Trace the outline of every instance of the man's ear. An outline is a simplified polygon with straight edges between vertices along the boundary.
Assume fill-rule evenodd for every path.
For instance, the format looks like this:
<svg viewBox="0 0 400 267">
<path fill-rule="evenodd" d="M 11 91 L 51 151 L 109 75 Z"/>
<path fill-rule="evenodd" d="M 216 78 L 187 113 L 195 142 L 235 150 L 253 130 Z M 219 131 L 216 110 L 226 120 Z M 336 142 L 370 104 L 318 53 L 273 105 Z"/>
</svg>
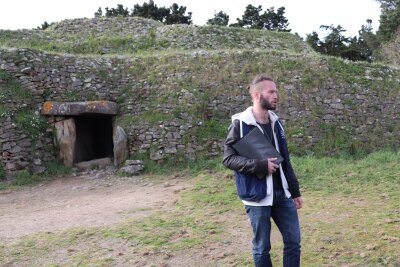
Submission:
<svg viewBox="0 0 400 267">
<path fill-rule="evenodd" d="M 253 99 L 255 100 L 259 100 L 260 98 L 260 94 L 259 90 L 255 90 L 253 93 Z"/>
</svg>

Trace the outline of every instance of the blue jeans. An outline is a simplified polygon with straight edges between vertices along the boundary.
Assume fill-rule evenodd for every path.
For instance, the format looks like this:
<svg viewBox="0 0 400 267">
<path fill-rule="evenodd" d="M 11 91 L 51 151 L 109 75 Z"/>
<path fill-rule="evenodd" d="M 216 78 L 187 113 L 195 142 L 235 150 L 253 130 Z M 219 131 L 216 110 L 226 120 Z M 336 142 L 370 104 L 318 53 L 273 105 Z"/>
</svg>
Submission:
<svg viewBox="0 0 400 267">
<path fill-rule="evenodd" d="M 300 266 L 300 229 L 297 210 L 292 199 L 286 197 L 283 191 L 279 190 L 279 191 L 274 192 L 273 206 L 245 206 L 248 215 L 253 229 L 254 238 L 253 241 L 253 252 L 254 262 L 256 267 L 268 267 L 272 266 L 269 252 L 271 248 L 270 238 L 271 228 L 271 216 L 282 235 L 284 245 L 283 258 L 283 267 L 295 267 Z"/>
</svg>

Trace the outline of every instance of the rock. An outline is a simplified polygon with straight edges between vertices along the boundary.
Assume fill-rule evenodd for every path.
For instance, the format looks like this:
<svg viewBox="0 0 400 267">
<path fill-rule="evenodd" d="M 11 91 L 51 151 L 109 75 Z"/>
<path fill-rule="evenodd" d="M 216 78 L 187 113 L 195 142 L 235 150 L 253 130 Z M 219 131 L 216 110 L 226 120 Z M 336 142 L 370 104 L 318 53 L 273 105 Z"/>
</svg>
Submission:
<svg viewBox="0 0 400 267">
<path fill-rule="evenodd" d="M 164 152 L 167 154 L 173 154 L 177 153 L 177 151 L 176 147 L 169 147 L 165 148 Z"/>
<path fill-rule="evenodd" d="M 123 161 L 127 158 L 128 154 L 128 145 L 127 136 L 125 132 L 122 127 L 118 126 L 116 126 L 113 134 L 114 156 L 114 165 L 117 166 L 121 165 Z"/>
<path fill-rule="evenodd" d="M 110 101 L 95 101 L 73 102 L 58 102 L 46 101 L 42 106 L 41 113 L 44 115 L 80 115 L 89 113 L 94 114 L 100 114 L 117 115 L 117 103 Z"/>
<path fill-rule="evenodd" d="M 76 131 L 75 122 L 73 118 L 61 121 L 55 123 L 56 132 L 56 136 L 60 151 L 59 152 L 60 159 L 63 161 L 66 166 L 72 167 L 73 163 L 75 147 L 76 139 Z"/>
<path fill-rule="evenodd" d="M 95 159 L 93 160 L 76 163 L 75 162 L 74 167 L 78 168 L 80 170 L 88 170 L 92 169 L 96 167 L 103 167 L 107 166 L 111 164 L 111 158 L 102 158 L 100 159 Z"/>
<path fill-rule="evenodd" d="M 17 145 L 13 147 L 10 151 L 12 153 L 18 153 L 22 151 L 21 147 Z"/>
<path fill-rule="evenodd" d="M 16 168 L 16 164 L 11 162 L 7 162 L 5 168 L 7 171 L 14 171 L 18 168 Z"/>
<path fill-rule="evenodd" d="M 142 171 L 144 168 L 144 162 L 141 160 L 127 160 L 126 162 L 125 160 L 125 165 L 120 169 L 126 174 L 131 175 L 135 175 Z"/>
<path fill-rule="evenodd" d="M 40 174 L 45 172 L 46 168 L 43 166 L 33 166 L 31 169 L 32 173 L 36 174 Z"/>
<path fill-rule="evenodd" d="M 123 171 L 125 174 L 130 175 L 136 175 L 141 172 L 144 168 L 144 165 L 131 165 L 123 167 L 122 166 L 121 171 Z"/>
<path fill-rule="evenodd" d="M 10 150 L 11 149 L 11 145 L 8 143 L 7 143 L 3 145 L 2 148 L 4 150 Z"/>
<path fill-rule="evenodd" d="M 22 68 L 21 73 L 28 75 L 31 75 L 32 71 L 33 71 L 32 67 L 28 67 L 23 69 Z"/>
<path fill-rule="evenodd" d="M 163 154 L 161 150 L 159 150 L 154 153 L 150 155 L 150 159 L 153 160 L 160 160 L 164 158 Z"/>
<path fill-rule="evenodd" d="M 133 165 L 144 165 L 144 162 L 141 160 L 126 160 L 124 165 L 126 166 Z"/>
</svg>

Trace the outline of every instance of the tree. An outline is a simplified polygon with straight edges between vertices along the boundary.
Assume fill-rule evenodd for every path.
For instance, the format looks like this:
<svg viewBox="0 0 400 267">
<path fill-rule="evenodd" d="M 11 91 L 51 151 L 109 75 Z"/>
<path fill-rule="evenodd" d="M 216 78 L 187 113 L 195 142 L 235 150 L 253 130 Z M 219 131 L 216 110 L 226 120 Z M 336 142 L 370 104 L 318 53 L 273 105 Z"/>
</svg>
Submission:
<svg viewBox="0 0 400 267">
<path fill-rule="evenodd" d="M 134 5 L 131 16 L 137 16 L 157 20 L 166 24 L 191 24 L 192 22 L 191 18 L 192 14 L 191 12 L 188 12 L 188 15 L 185 15 L 186 11 L 186 7 L 173 3 L 170 8 L 162 7 L 158 7 L 155 5 L 153 0 L 149 0 L 149 3 L 144 2 L 142 6 L 138 4 Z"/>
<path fill-rule="evenodd" d="M 191 15 L 192 17 L 192 12 L 188 12 L 188 14 L 189 15 L 185 16 L 186 11 L 186 7 L 182 6 L 177 5 L 179 4 L 173 3 L 171 7 L 170 8 L 170 12 L 168 16 L 166 17 L 165 24 L 169 25 L 170 24 L 192 24 Z"/>
<path fill-rule="evenodd" d="M 343 27 L 339 25 L 335 27 L 332 25 L 328 26 L 324 25 L 322 25 L 319 27 L 326 30 L 330 30 L 331 32 L 325 37 L 324 42 L 321 42 L 321 48 L 324 54 L 326 54 L 336 56 L 340 56 L 342 52 L 343 52 L 345 48 L 347 43 L 349 42 L 349 38 L 344 36 L 342 33 L 347 31 L 343 28 Z"/>
<path fill-rule="evenodd" d="M 376 34 L 373 33 L 372 20 L 370 19 L 366 19 L 367 25 L 362 25 L 361 29 L 359 31 L 359 39 L 358 41 L 360 50 L 362 55 L 365 55 L 368 61 L 372 61 L 375 51 L 377 51 L 380 45 L 380 42 Z"/>
<path fill-rule="evenodd" d="M 322 48 L 321 50 L 322 43 L 317 32 L 316 33 L 315 31 L 310 34 L 307 34 L 306 37 L 306 42 L 316 51 L 320 53 L 322 53 Z"/>
<path fill-rule="evenodd" d="M 49 24 L 49 22 L 48 24 L 46 20 L 43 24 L 40 25 L 42 26 L 38 26 L 37 29 L 45 30 L 46 29 L 54 23 Z"/>
<path fill-rule="evenodd" d="M 166 19 L 170 12 L 169 8 L 161 7 L 160 8 L 155 5 L 153 0 L 150 0 L 149 3 L 143 3 L 142 7 L 138 4 L 134 5 L 131 16 L 135 16 L 142 17 L 157 20 L 161 22 L 165 22 Z"/>
<path fill-rule="evenodd" d="M 103 16 L 103 12 L 101 7 L 97 8 L 99 9 L 94 13 L 95 18 L 102 17 Z"/>
<path fill-rule="evenodd" d="M 359 37 L 346 37 L 342 34 L 347 31 L 339 25 L 335 27 L 332 25 L 329 26 L 321 25 L 320 28 L 331 31 L 323 40 L 320 40 L 318 35 L 315 31 L 311 34 L 307 34 L 306 41 L 314 50 L 320 53 L 328 55 L 335 56 L 354 61 L 358 60 L 371 62 L 373 59 L 373 54 L 380 44 L 377 41 L 375 36 L 372 31 L 372 20 L 367 20 L 367 25 L 362 26 L 359 32 Z"/>
<path fill-rule="evenodd" d="M 380 24 L 379 28 L 377 32 L 377 35 L 381 42 L 386 42 L 391 40 L 400 26 L 400 0 L 375 0 L 379 2 L 381 7 Z"/>
<path fill-rule="evenodd" d="M 105 16 L 108 17 L 113 17 L 120 16 L 127 17 L 129 14 L 128 8 L 124 8 L 123 5 L 119 4 L 118 3 L 117 8 L 113 8 L 109 9 L 107 6 L 105 9 Z"/>
<path fill-rule="evenodd" d="M 263 28 L 269 30 L 274 30 L 279 31 L 290 32 L 291 30 L 287 28 L 289 24 L 288 21 L 284 15 L 285 11 L 285 7 L 282 7 L 278 8 L 276 13 L 275 14 L 274 7 L 270 7 L 262 16 L 261 14 L 261 19 L 263 23 Z"/>
<path fill-rule="evenodd" d="M 260 5 L 256 7 L 250 4 L 246 8 L 245 12 L 242 16 L 242 19 L 237 18 L 237 23 L 229 25 L 235 27 L 246 27 L 254 29 L 265 29 L 270 30 L 290 32 L 292 30 L 287 29 L 289 24 L 288 21 L 284 15 L 286 9 L 283 7 L 278 8 L 276 13 L 274 7 L 269 8 L 262 14 L 259 13 L 262 11 L 262 6 Z"/>
<path fill-rule="evenodd" d="M 256 7 L 250 4 L 246 7 L 244 14 L 242 15 L 242 19 L 237 18 L 237 22 L 236 24 L 232 24 L 232 26 L 237 27 L 247 27 L 255 29 L 261 29 L 262 25 L 260 19 L 260 14 L 259 14 L 262 10 L 262 6 L 260 5 Z"/>
<path fill-rule="evenodd" d="M 229 21 L 229 15 L 228 15 L 222 11 L 217 12 L 219 13 L 214 12 L 214 17 L 212 19 L 208 19 L 207 24 L 210 25 L 227 26 Z"/>
</svg>

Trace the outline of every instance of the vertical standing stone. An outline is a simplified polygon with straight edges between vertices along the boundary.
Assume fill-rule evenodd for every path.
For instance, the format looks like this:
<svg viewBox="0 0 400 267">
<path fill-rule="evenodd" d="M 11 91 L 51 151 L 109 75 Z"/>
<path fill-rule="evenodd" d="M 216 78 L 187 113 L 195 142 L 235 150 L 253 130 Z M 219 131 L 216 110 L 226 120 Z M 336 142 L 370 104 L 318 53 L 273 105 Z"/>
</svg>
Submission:
<svg viewBox="0 0 400 267">
<path fill-rule="evenodd" d="M 114 165 L 117 166 L 121 165 L 126 159 L 128 154 L 127 145 L 127 136 L 125 132 L 122 127 L 118 126 L 117 125 L 114 129 L 113 137 L 114 161 Z"/>
<path fill-rule="evenodd" d="M 74 158 L 75 145 L 76 141 L 76 129 L 75 122 L 73 118 L 67 119 L 62 121 L 56 122 L 55 125 L 57 133 L 57 139 L 60 149 L 59 154 L 60 152 L 60 158 L 66 166 L 72 167 Z"/>
</svg>

